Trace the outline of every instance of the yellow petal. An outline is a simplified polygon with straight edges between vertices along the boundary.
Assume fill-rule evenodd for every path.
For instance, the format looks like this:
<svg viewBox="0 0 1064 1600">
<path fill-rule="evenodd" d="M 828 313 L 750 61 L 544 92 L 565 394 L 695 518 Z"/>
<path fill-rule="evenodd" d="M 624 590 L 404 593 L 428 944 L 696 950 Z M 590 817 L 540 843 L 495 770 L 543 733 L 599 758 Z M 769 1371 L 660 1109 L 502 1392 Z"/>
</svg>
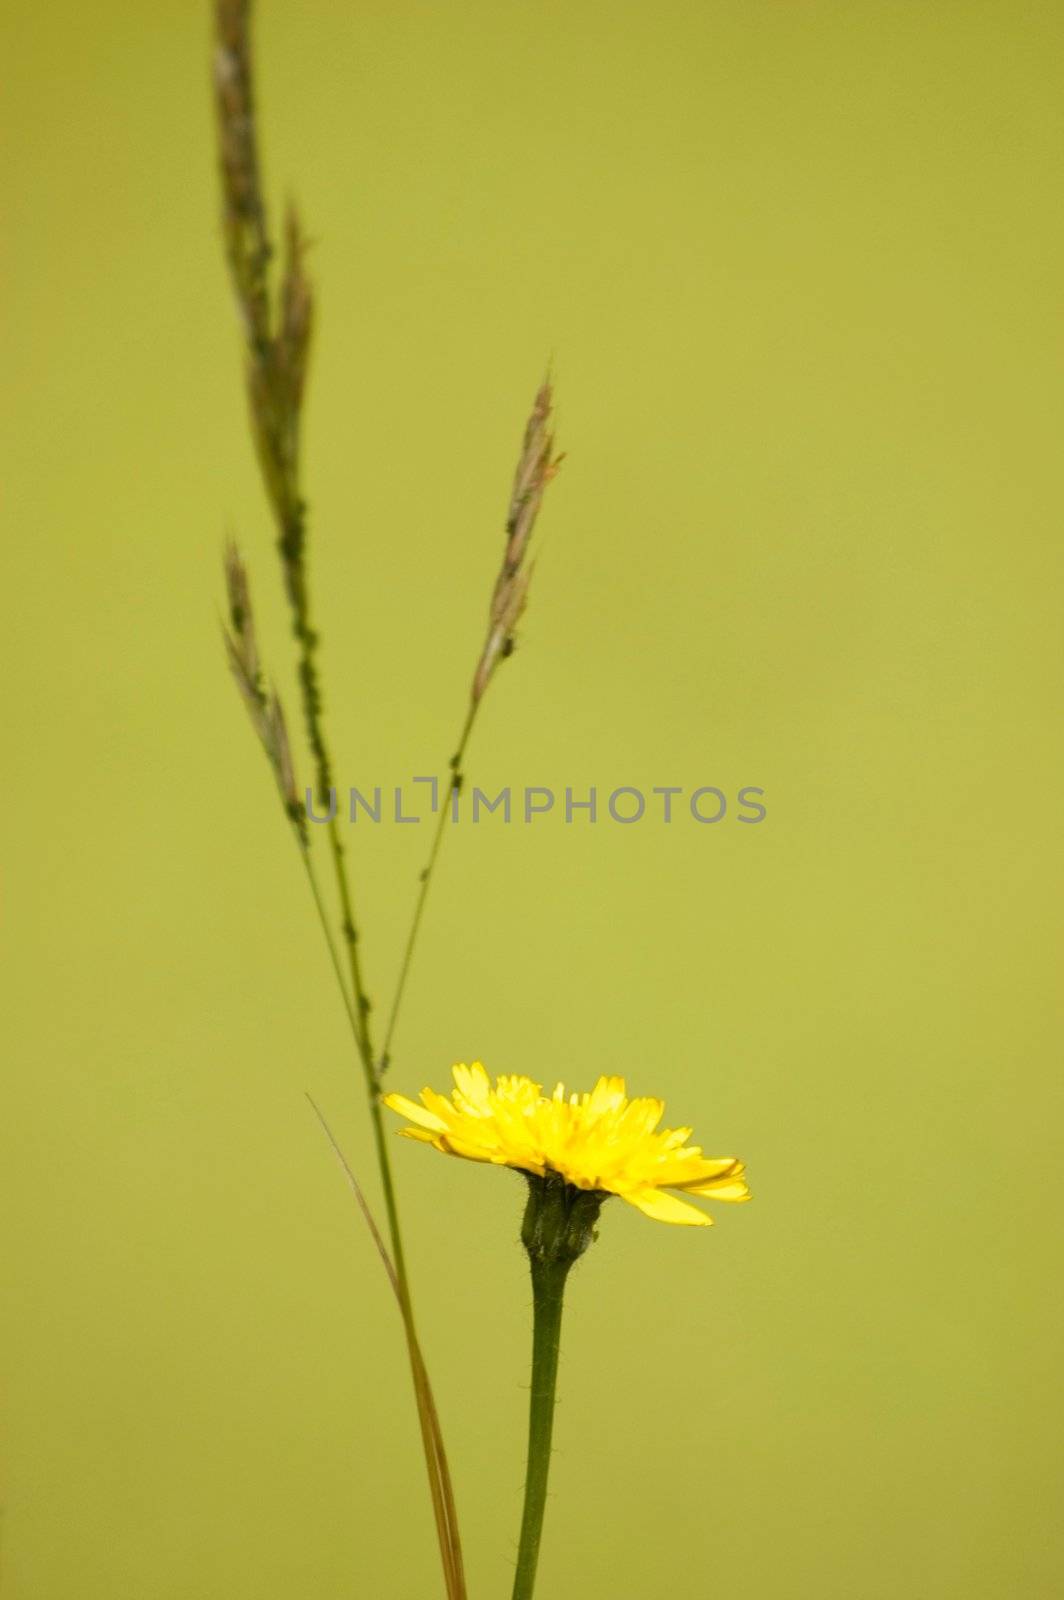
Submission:
<svg viewBox="0 0 1064 1600">
<path fill-rule="evenodd" d="M 695 1169 L 689 1178 L 681 1182 L 677 1187 L 688 1188 L 715 1181 L 719 1178 L 739 1175 L 744 1170 L 737 1158 L 720 1158 L 716 1159 L 700 1158 L 691 1164 Z"/>
<path fill-rule="evenodd" d="M 630 1120 L 642 1134 L 649 1134 L 654 1131 L 664 1114 L 665 1108 L 664 1102 L 658 1099 L 644 1097 L 629 1101 L 625 1120 Z"/>
<path fill-rule="evenodd" d="M 458 1094 L 474 1112 L 487 1113 L 490 1109 L 490 1082 L 482 1065 L 475 1061 L 470 1068 L 463 1064 L 455 1064 L 451 1070 Z"/>
<path fill-rule="evenodd" d="M 445 1126 L 449 1127 L 456 1108 L 452 1100 L 428 1087 L 424 1087 L 421 1092 L 420 1098 L 423 1105 L 430 1113 L 441 1119 Z"/>
<path fill-rule="evenodd" d="M 597 1081 L 588 1100 L 588 1111 L 593 1116 L 601 1115 L 610 1110 L 621 1109 L 625 1100 L 625 1082 L 623 1078 L 602 1076 Z"/>
<path fill-rule="evenodd" d="M 467 1140 L 449 1131 L 443 1138 L 439 1147 L 444 1149 L 449 1153 L 467 1159 L 485 1163 L 496 1163 L 496 1156 L 492 1151 L 482 1145 Z"/>
<path fill-rule="evenodd" d="M 422 1127 L 438 1133 L 446 1131 L 447 1124 L 442 1118 L 401 1094 L 391 1093 L 383 1097 L 384 1105 Z"/>
<path fill-rule="evenodd" d="M 682 1192 L 729 1202 L 742 1202 L 752 1199 L 750 1191 L 745 1182 L 739 1178 L 739 1180 L 710 1183 L 703 1186 L 685 1187 Z"/>
<path fill-rule="evenodd" d="M 625 1193 L 621 1197 L 655 1220 L 682 1225 L 711 1226 L 714 1220 L 707 1214 L 677 1197 L 662 1190 L 648 1186 Z"/>
<path fill-rule="evenodd" d="M 750 1199 L 750 1193 L 744 1178 L 745 1166 L 736 1159 L 720 1177 L 703 1178 L 696 1182 L 682 1185 L 683 1192 L 722 1200 L 739 1202 Z"/>
</svg>

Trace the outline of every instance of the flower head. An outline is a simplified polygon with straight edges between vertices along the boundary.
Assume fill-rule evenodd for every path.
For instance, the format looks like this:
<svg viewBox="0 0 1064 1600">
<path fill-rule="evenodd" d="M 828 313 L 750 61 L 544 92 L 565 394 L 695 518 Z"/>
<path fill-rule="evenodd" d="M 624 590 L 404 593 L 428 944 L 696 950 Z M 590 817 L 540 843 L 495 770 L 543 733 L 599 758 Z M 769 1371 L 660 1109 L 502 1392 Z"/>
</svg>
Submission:
<svg viewBox="0 0 1064 1600">
<path fill-rule="evenodd" d="M 749 1199 L 742 1163 L 735 1158 L 706 1158 L 699 1147 L 686 1144 L 692 1129 L 657 1130 L 665 1110 L 662 1100 L 627 1097 L 624 1078 L 602 1076 L 590 1093 L 568 1094 L 560 1082 L 547 1097 L 539 1084 L 523 1076 L 501 1076 L 493 1084 L 481 1063 L 453 1066 L 454 1087 L 450 1099 L 428 1088 L 422 1090 L 419 1104 L 398 1093 L 385 1096 L 385 1104 L 410 1121 L 402 1134 L 429 1144 L 444 1153 L 515 1169 L 542 1178 L 555 1173 L 576 1189 L 618 1196 L 654 1219 L 670 1223 L 709 1226 L 714 1219 L 678 1195 L 694 1195 L 735 1202 Z"/>
</svg>

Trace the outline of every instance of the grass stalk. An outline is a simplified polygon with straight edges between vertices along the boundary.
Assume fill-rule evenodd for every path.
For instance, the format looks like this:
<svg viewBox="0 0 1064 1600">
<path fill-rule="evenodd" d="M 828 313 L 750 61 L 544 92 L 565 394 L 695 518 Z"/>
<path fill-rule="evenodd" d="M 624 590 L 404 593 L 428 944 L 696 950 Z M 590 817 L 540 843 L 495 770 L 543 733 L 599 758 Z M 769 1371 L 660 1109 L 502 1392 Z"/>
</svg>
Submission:
<svg viewBox="0 0 1064 1600">
<path fill-rule="evenodd" d="M 449 761 L 449 776 L 427 862 L 420 875 L 418 891 L 386 1027 L 378 1075 L 383 1076 L 390 1066 L 393 1041 L 413 962 L 429 894 L 441 852 L 453 796 L 461 790 L 464 779 L 463 764 L 482 700 L 500 663 L 514 653 L 516 629 L 526 605 L 534 565 L 527 560 L 529 545 L 545 489 L 558 471 L 562 457 L 554 455 L 554 440 L 550 428 L 553 400 L 552 386 L 548 377 L 539 388 L 526 426 L 507 511 L 503 560 L 492 591 L 487 635 L 476 667 L 465 719 L 456 750 Z"/>
<path fill-rule="evenodd" d="M 306 564 L 307 520 L 300 482 L 300 420 L 312 321 L 312 296 L 303 268 L 305 244 L 295 211 L 289 210 L 285 233 L 285 256 L 277 306 L 271 302 L 269 266 L 273 255 L 262 194 L 255 119 L 250 42 L 251 0 L 215 0 L 215 81 L 226 254 L 245 336 L 247 389 L 251 424 L 266 493 L 277 525 L 277 545 L 297 648 L 297 667 L 307 739 L 313 756 L 317 794 L 327 802 L 332 782 L 332 761 L 325 730 L 317 657 L 319 638 L 312 617 Z M 388 1227 L 398 1300 L 404 1329 L 448 1599 L 465 1600 L 465 1585 L 453 1493 L 438 1417 L 416 1331 L 393 1175 L 383 1122 L 370 1023 L 370 1004 L 362 969 L 353 894 L 336 817 L 332 817 L 328 837 L 350 985 L 342 984 L 345 1004 L 363 1074 Z M 297 815 L 286 793 L 286 809 L 296 829 L 311 889 L 338 979 L 342 971 L 320 891 L 310 860 L 304 814 Z M 257 656 L 250 674 L 253 690 L 248 706 L 275 768 L 274 734 L 256 709 Z M 233 620 L 238 642 L 242 633 L 233 607 Z"/>
<path fill-rule="evenodd" d="M 453 795 L 461 790 L 464 780 L 463 763 L 476 719 L 479 702 L 471 701 L 457 747 L 449 762 L 449 775 L 445 794 L 441 800 L 437 822 L 427 862 L 421 873 L 414 911 L 405 946 L 394 996 L 388 1017 L 378 1072 L 382 1078 L 390 1065 L 392 1044 L 410 973 L 431 885 L 441 851 Z"/>
</svg>

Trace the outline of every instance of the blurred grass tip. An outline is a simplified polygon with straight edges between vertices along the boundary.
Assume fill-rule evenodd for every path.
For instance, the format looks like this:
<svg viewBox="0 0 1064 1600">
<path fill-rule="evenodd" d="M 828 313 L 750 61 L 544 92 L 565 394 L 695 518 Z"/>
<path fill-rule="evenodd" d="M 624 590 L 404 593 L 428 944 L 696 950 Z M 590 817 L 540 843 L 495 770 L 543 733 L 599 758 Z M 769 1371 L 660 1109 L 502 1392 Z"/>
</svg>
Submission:
<svg viewBox="0 0 1064 1600">
<path fill-rule="evenodd" d="M 272 768 L 286 813 L 305 844 L 307 828 L 306 813 L 299 799 L 286 723 L 281 702 L 275 689 L 268 693 L 264 690 L 247 573 L 235 544 L 231 540 L 225 551 L 224 566 L 229 608 L 229 628 L 223 632 L 230 669 L 249 715 L 254 730 Z"/>
<path fill-rule="evenodd" d="M 506 544 L 502 565 L 492 593 L 487 637 L 475 672 L 472 690 L 473 707 L 479 704 L 500 661 L 513 652 L 515 629 L 526 605 L 534 564 L 526 562 L 529 544 L 546 487 L 556 474 L 564 457 L 554 455 L 554 439 L 549 427 L 553 401 L 552 383 L 547 377 L 539 389 L 525 431 L 522 452 L 514 477 L 506 523 Z"/>
</svg>

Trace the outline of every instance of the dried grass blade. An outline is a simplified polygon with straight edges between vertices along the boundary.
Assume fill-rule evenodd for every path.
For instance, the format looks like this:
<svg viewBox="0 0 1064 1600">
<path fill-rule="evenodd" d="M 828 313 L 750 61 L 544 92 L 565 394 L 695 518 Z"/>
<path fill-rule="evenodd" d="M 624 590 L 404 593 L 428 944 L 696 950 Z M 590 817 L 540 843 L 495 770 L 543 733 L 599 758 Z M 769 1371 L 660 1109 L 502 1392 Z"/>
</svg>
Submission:
<svg viewBox="0 0 1064 1600">
<path fill-rule="evenodd" d="M 397 1300 L 403 1321 L 414 1380 L 419 1416 L 426 1444 L 431 1443 L 431 1455 L 426 1451 L 431 1493 L 441 1549 L 445 1554 L 445 1579 L 449 1600 L 468 1600 L 453 1490 L 438 1414 L 431 1385 L 416 1336 L 410 1324 L 394 1264 L 357 1178 L 316 1101 L 308 1092 L 306 1096 L 344 1173 L 376 1246 Z"/>
</svg>

